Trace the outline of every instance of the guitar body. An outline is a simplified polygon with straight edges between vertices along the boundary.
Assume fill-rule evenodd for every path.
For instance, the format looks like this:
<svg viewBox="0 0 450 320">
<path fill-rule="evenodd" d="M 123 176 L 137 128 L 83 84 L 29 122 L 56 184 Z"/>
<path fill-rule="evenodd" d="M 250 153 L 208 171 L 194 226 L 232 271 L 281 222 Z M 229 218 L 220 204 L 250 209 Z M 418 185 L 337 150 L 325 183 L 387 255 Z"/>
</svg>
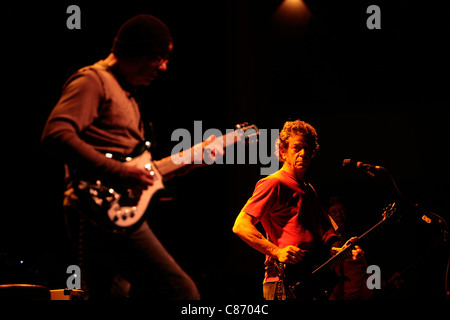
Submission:
<svg viewBox="0 0 450 320">
<path fill-rule="evenodd" d="M 311 274 L 311 271 L 309 274 L 302 277 L 297 277 L 297 282 L 289 284 L 288 281 L 288 287 L 291 291 L 293 295 L 291 297 L 297 300 L 328 300 L 335 287 L 343 278 L 339 276 L 334 272 L 328 271 L 329 272 L 324 272 L 319 275 Z"/>
<path fill-rule="evenodd" d="M 163 177 L 152 160 L 150 152 L 146 150 L 140 155 L 133 158 L 130 157 L 123 163 L 128 166 L 134 166 L 143 169 L 148 170 L 154 178 L 153 184 L 141 192 L 136 190 L 120 188 L 116 189 L 103 185 L 100 180 L 92 181 L 80 180 L 76 182 L 75 192 L 79 200 L 77 206 L 82 214 L 95 224 L 99 226 L 115 232 L 123 232 L 133 230 L 141 224 L 144 220 L 146 211 L 151 200 L 157 191 L 164 189 Z"/>
<path fill-rule="evenodd" d="M 329 254 L 323 250 L 319 250 L 312 253 L 307 253 L 302 261 L 296 264 L 283 264 L 285 282 L 290 294 L 289 299 L 298 300 L 328 300 L 329 297 L 337 283 L 343 279 L 335 273 L 334 270 L 327 270 L 319 273 L 313 273 L 321 264 L 329 258 Z"/>
</svg>

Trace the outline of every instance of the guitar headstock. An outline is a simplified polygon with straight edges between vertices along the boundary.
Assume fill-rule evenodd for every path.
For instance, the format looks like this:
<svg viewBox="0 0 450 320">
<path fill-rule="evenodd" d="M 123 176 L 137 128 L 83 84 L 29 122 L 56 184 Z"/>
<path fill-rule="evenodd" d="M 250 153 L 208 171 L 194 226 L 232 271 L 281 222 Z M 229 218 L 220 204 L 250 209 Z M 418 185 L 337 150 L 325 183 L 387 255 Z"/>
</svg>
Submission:
<svg viewBox="0 0 450 320">
<path fill-rule="evenodd" d="M 397 203 L 393 202 L 395 203 L 389 204 L 385 209 L 384 207 L 383 214 L 383 220 L 385 220 L 393 216 L 397 210 Z"/>
<path fill-rule="evenodd" d="M 236 130 L 242 130 L 243 135 L 242 139 L 244 139 L 244 142 L 249 143 L 257 142 L 258 141 L 259 131 L 258 127 L 254 124 L 249 125 L 248 122 L 244 122 L 235 126 Z"/>
</svg>

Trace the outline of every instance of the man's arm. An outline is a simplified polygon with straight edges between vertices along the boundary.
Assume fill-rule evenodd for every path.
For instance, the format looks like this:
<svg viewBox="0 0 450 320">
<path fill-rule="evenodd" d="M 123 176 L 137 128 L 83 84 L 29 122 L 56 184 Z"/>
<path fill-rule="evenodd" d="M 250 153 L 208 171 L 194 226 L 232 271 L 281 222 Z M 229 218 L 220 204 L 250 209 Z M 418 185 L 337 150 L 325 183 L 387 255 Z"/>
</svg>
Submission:
<svg viewBox="0 0 450 320">
<path fill-rule="evenodd" d="M 48 151 L 67 163 L 76 164 L 79 168 L 83 168 L 89 171 L 95 171 L 101 176 L 105 175 L 113 180 L 118 179 L 120 182 L 128 187 L 141 187 L 145 189 L 148 186 L 153 184 L 153 178 L 147 170 L 125 165 L 115 160 L 106 157 L 92 146 L 81 139 L 79 133 L 97 118 L 98 106 L 101 100 L 101 86 L 92 74 L 84 74 L 86 75 L 76 77 L 67 84 L 64 89 L 60 99 L 50 115 L 43 132 L 41 140 L 42 143 Z"/>
<path fill-rule="evenodd" d="M 238 216 L 233 227 L 233 232 L 253 248 L 264 254 L 276 259 L 283 263 L 296 263 L 302 260 L 304 254 L 300 248 L 293 246 L 287 246 L 283 248 L 280 248 L 266 239 L 258 230 L 255 225 L 259 220 L 244 212 L 241 212 Z"/>
</svg>

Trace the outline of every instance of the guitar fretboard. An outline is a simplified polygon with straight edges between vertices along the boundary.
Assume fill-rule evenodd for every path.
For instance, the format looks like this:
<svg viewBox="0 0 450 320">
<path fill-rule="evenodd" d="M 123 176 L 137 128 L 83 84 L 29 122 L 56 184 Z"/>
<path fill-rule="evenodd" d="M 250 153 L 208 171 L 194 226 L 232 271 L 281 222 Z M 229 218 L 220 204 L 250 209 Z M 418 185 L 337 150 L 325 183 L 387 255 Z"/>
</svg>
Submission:
<svg viewBox="0 0 450 320">
<path fill-rule="evenodd" d="M 154 161 L 163 177 L 167 180 L 171 178 L 174 173 L 193 164 L 202 164 L 203 160 L 203 149 L 200 143 L 191 148 L 174 155 L 164 158 L 160 160 Z M 224 135 L 215 138 L 215 140 L 209 144 L 207 148 L 211 150 L 216 149 L 226 148 L 239 142 L 253 142 L 257 141 L 256 137 L 258 136 L 259 130 L 254 124 L 249 126 L 241 126 L 237 129 L 231 131 Z"/>
</svg>

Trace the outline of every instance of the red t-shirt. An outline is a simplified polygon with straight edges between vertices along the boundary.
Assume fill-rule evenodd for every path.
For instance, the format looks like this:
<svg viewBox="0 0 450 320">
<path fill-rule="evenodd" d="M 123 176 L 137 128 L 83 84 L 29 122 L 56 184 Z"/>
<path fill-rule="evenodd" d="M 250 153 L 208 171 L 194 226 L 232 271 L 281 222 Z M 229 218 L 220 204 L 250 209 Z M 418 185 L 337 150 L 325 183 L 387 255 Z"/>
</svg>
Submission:
<svg viewBox="0 0 450 320">
<path fill-rule="evenodd" d="M 252 196 L 243 207 L 242 211 L 260 220 L 267 235 L 268 240 L 281 248 L 291 245 L 297 246 L 303 250 L 312 250 L 318 248 L 327 243 L 330 238 L 336 235 L 333 230 L 325 212 L 321 209 L 315 193 L 311 186 L 301 181 L 300 182 L 291 174 L 283 170 L 279 171 L 262 179 L 257 183 Z M 265 281 L 277 281 L 275 268 L 269 263 L 269 256 L 266 259 L 266 272 Z"/>
</svg>

